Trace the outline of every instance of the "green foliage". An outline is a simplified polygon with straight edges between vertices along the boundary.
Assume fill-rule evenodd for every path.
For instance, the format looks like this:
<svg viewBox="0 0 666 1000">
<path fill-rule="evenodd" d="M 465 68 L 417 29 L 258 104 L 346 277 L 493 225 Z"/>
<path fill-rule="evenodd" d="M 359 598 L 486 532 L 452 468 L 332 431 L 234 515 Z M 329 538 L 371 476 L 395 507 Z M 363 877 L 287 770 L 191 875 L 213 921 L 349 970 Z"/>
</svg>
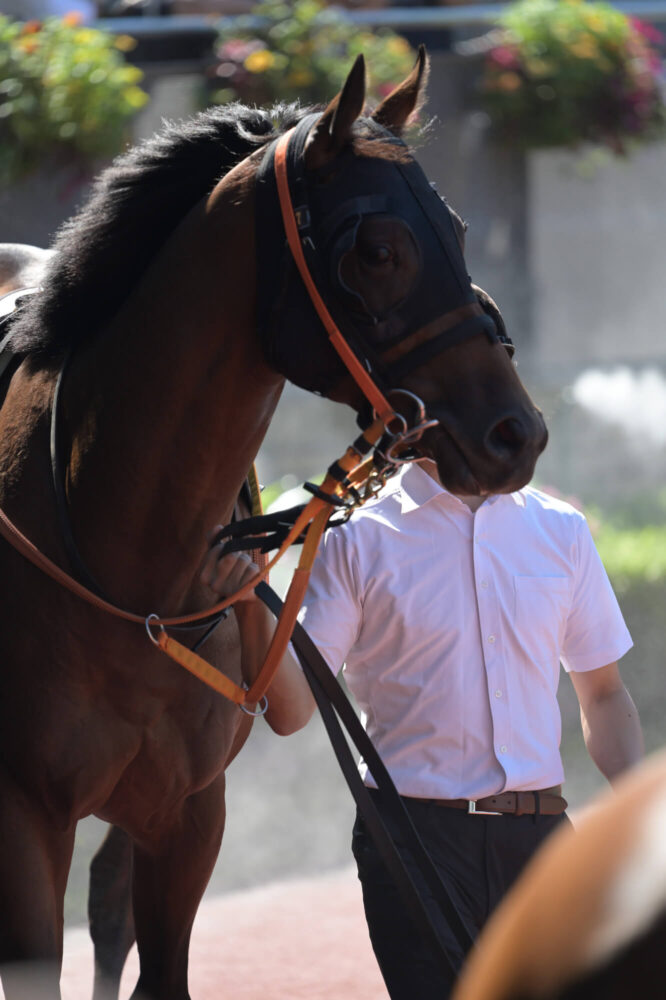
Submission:
<svg viewBox="0 0 666 1000">
<path fill-rule="evenodd" d="M 263 488 L 261 493 L 262 507 L 264 511 L 267 511 L 271 504 L 279 498 L 284 491 L 280 480 L 276 480 Z"/>
<path fill-rule="evenodd" d="M 127 36 L 115 37 L 105 32 L 80 25 L 76 14 L 61 18 L 50 18 L 42 22 L 16 22 L 0 15 L 0 185 L 7 185 L 46 162 L 75 162 L 85 167 L 99 157 L 116 154 L 122 147 L 129 119 L 147 102 L 148 97 L 138 84 L 143 75 L 140 70 L 126 63 L 122 53 L 134 46 L 133 40 Z"/>
<path fill-rule="evenodd" d="M 295 0 L 290 4 L 277 0 L 265 0 L 254 8 L 252 18 L 238 19 L 233 27 L 221 31 L 216 49 L 217 65 L 213 67 L 211 80 L 212 100 L 221 104 L 236 99 L 250 105 L 265 106 L 281 101 L 301 100 L 303 104 L 328 102 L 340 88 L 356 56 L 363 52 L 370 70 L 370 93 L 376 97 L 383 96 L 409 72 L 416 57 L 405 40 L 388 29 L 364 30 L 346 20 L 337 9 L 325 6 L 322 0 Z M 262 19 L 259 28 L 254 23 L 255 17 Z"/>
<path fill-rule="evenodd" d="M 666 524 L 655 524 L 636 527 L 618 527 L 607 523 L 601 525 L 596 534 L 595 540 L 600 556 L 616 590 L 620 593 L 625 592 L 631 584 L 641 581 L 648 583 L 666 582 Z"/>
<path fill-rule="evenodd" d="M 490 36 L 492 45 L 487 52 L 482 86 L 485 104 L 499 138 L 522 147 L 574 146 L 584 142 L 608 146 L 616 153 L 624 153 L 635 141 L 647 141 L 664 134 L 666 116 L 660 83 L 661 61 L 654 45 L 663 39 L 657 31 L 605 3 L 580 0 L 520 0 L 510 6 L 500 20 L 501 27 Z"/>
</svg>

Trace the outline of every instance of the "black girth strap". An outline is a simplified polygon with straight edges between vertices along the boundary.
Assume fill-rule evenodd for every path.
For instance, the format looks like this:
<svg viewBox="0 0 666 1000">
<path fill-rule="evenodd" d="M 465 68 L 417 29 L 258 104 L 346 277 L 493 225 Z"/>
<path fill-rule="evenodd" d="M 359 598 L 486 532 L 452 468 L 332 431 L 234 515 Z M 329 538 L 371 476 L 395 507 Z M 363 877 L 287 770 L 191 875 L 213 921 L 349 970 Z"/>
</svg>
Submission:
<svg viewBox="0 0 666 1000">
<path fill-rule="evenodd" d="M 80 554 L 73 535 L 66 492 L 65 476 L 63 471 L 62 454 L 62 446 L 60 438 L 58 418 L 62 388 L 72 353 L 71 346 L 65 356 L 56 381 L 51 410 L 50 435 L 50 453 L 52 480 L 61 535 L 69 561 L 75 576 L 81 583 L 98 596 L 106 599 L 102 589 L 88 569 Z"/>
<path fill-rule="evenodd" d="M 322 656 L 302 626 L 296 623 L 292 636 L 292 642 L 316 701 L 341 769 L 361 814 L 380 854 L 396 885 L 405 906 L 424 939 L 430 943 L 435 959 L 443 970 L 459 972 L 465 955 L 473 944 L 473 938 L 417 833 L 389 774 L 346 697 Z M 367 765 L 379 790 L 380 794 L 429 890 L 449 925 L 458 947 L 454 949 L 444 941 L 401 858 L 368 790 L 361 778 L 355 761 L 341 727 L 341 722 Z M 256 587 L 256 594 L 277 617 L 283 603 L 278 596 L 264 581 Z"/>
</svg>

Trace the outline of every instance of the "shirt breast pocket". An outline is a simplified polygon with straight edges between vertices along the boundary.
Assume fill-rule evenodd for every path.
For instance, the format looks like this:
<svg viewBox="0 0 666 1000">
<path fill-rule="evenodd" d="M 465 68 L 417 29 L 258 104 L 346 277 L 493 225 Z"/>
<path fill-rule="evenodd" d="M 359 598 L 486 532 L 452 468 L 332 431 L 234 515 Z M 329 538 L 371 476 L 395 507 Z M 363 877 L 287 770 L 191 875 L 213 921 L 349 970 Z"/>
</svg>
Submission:
<svg viewBox="0 0 666 1000">
<path fill-rule="evenodd" d="M 515 624 L 517 636 L 525 646 L 540 649 L 541 654 L 559 655 L 559 648 L 563 639 L 570 602 L 570 580 L 565 577 L 545 577 L 517 576 L 514 579 L 515 599 Z"/>
</svg>

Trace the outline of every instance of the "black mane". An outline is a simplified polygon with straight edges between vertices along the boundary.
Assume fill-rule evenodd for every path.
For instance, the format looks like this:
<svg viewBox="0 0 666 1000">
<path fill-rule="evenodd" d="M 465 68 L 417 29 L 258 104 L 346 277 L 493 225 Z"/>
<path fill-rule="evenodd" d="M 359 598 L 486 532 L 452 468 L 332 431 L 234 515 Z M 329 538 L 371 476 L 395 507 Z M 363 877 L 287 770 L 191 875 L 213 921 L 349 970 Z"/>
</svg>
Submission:
<svg viewBox="0 0 666 1000">
<path fill-rule="evenodd" d="M 280 105 L 269 111 L 234 104 L 212 108 L 187 121 L 167 125 L 165 129 L 117 158 L 99 177 L 85 206 L 60 229 L 53 246 L 56 252 L 47 271 L 43 291 L 24 307 L 11 328 L 14 350 L 49 357 L 59 356 L 72 342 L 93 336 L 99 326 L 111 320 L 170 234 L 189 211 L 236 163 L 292 126 L 309 110 L 296 105 Z"/>
</svg>

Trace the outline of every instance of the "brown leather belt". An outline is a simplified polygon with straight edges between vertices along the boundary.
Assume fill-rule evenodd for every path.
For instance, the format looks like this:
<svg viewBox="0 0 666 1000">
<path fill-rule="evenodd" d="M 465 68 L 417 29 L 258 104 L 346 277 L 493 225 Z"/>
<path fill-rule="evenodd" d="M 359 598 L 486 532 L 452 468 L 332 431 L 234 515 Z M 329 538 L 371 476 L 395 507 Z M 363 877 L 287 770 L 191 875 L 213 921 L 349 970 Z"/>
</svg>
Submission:
<svg viewBox="0 0 666 1000">
<path fill-rule="evenodd" d="M 416 798 L 412 800 L 447 808 L 462 809 L 471 814 L 488 814 L 493 815 L 508 814 L 517 816 L 526 815 L 559 815 L 565 811 L 568 804 L 566 799 L 560 794 L 562 788 L 557 787 L 549 789 L 530 791 L 505 792 L 475 800 L 457 799 L 424 799 Z"/>
</svg>

